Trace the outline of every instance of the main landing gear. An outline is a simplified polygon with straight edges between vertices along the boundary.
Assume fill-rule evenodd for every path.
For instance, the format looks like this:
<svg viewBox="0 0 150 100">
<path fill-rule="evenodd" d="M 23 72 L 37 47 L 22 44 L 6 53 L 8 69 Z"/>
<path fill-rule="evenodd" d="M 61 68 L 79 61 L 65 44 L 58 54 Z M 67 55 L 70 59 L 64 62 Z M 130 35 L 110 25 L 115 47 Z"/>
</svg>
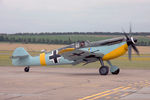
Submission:
<svg viewBox="0 0 150 100">
<path fill-rule="evenodd" d="M 104 66 L 104 63 L 101 57 L 100 59 L 99 59 L 102 66 L 99 68 L 99 74 L 102 75 L 107 75 L 109 72 L 109 67 L 108 66 Z M 107 61 L 107 62 L 110 66 L 110 72 L 114 75 L 115 75 L 119 74 L 120 70 L 117 66 L 113 66 L 110 61 Z"/>
<path fill-rule="evenodd" d="M 104 66 L 104 63 L 102 59 L 101 58 L 99 59 L 102 66 L 99 68 L 99 71 L 100 75 L 107 75 L 109 71 L 109 67 L 108 66 Z"/>
<path fill-rule="evenodd" d="M 24 70 L 25 72 L 29 72 L 30 66 L 28 66 L 24 68 Z"/>
</svg>

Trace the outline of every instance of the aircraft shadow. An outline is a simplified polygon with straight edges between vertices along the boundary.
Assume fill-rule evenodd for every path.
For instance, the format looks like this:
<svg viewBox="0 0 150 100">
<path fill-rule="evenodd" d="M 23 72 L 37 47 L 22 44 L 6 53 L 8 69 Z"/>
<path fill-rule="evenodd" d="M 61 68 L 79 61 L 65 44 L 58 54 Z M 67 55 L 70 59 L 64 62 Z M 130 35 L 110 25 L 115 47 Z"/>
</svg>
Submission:
<svg viewBox="0 0 150 100">
<path fill-rule="evenodd" d="M 90 73 L 90 72 L 89 73 L 87 72 L 87 73 L 84 72 L 83 73 L 76 72 L 76 73 L 74 72 L 74 73 L 71 73 L 71 72 L 38 72 L 37 71 L 36 72 L 34 71 L 34 73 L 40 73 L 40 74 L 50 74 L 50 75 L 64 75 L 64 76 L 103 76 L 103 75 L 100 75 L 99 73 Z M 106 75 L 107 76 L 113 75 L 109 73 L 108 75 Z M 104 76 L 105 76 L 105 75 Z"/>
<path fill-rule="evenodd" d="M 28 72 L 29 75 L 30 73 L 33 74 L 34 73 L 34 74 L 64 75 L 64 76 L 103 76 L 103 75 L 99 75 L 99 73 L 91 73 L 91 72 L 88 73 L 88 72 L 85 73 L 84 71 L 83 73 L 79 73 L 79 72 L 77 72 L 75 73 L 74 71 L 72 74 L 71 72 L 57 72 L 57 71 L 56 72 L 30 71 L 30 72 Z M 22 71 L 16 71 L 15 73 L 19 73 L 22 74 L 25 73 L 25 72 Z M 109 76 L 113 74 L 110 73 L 107 75 L 106 76 Z M 122 73 L 121 75 L 125 75 Z M 117 75 L 113 75 L 113 76 L 117 76 Z M 105 75 L 104 76 L 105 76 Z"/>
<path fill-rule="evenodd" d="M 64 74 L 71 76 L 69 75 L 74 76 L 98 76 L 100 74 L 98 73 L 66 73 Z"/>
</svg>

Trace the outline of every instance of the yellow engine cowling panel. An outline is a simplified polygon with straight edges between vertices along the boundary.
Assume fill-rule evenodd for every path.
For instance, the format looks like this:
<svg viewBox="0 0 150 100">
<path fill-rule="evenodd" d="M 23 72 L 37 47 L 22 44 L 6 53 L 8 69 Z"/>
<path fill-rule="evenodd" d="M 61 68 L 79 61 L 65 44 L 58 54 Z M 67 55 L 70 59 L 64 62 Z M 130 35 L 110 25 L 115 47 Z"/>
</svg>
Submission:
<svg viewBox="0 0 150 100">
<path fill-rule="evenodd" d="M 116 49 L 105 55 L 104 54 L 103 60 L 108 60 L 116 58 L 125 54 L 128 49 L 128 45 L 126 44 L 125 44 L 121 46 Z"/>
</svg>

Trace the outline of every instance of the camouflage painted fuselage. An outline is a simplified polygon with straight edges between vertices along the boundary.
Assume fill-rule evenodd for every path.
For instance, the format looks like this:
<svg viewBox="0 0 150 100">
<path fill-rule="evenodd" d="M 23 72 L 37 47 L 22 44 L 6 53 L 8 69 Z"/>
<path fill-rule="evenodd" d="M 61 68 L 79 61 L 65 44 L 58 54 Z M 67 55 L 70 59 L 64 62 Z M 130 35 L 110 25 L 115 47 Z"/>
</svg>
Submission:
<svg viewBox="0 0 150 100">
<path fill-rule="evenodd" d="M 69 60 L 64 58 L 62 55 L 64 52 L 69 52 L 74 50 L 77 48 L 70 47 L 69 46 L 61 49 L 56 50 L 46 53 L 42 53 L 38 56 L 35 56 L 33 57 L 29 55 L 29 56 L 22 58 L 12 58 L 12 64 L 16 66 L 36 66 L 43 65 L 41 66 L 52 65 L 58 65 L 69 64 L 73 64 L 74 62 L 73 60 Z M 97 53 L 103 54 L 103 57 L 101 57 L 102 59 L 108 61 L 106 60 L 110 60 L 116 58 L 125 54 L 128 49 L 128 46 L 126 42 L 124 41 L 119 43 L 111 45 L 98 46 L 92 47 L 88 47 L 78 48 L 80 50 L 88 52 L 93 52 L 99 54 Z"/>
</svg>

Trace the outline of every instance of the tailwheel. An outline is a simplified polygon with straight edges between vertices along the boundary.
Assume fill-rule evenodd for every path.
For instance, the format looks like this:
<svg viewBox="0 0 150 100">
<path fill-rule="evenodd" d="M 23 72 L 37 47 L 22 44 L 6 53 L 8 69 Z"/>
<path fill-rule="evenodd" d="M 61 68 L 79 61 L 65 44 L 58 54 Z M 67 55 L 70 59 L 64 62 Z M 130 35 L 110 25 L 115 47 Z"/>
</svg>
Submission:
<svg viewBox="0 0 150 100">
<path fill-rule="evenodd" d="M 120 70 L 119 67 L 116 71 L 112 72 L 110 72 L 114 75 L 115 75 L 119 74 Z"/>
<path fill-rule="evenodd" d="M 28 66 L 29 67 L 25 67 L 24 70 L 25 72 L 29 72 L 30 67 Z"/>
<path fill-rule="evenodd" d="M 109 71 L 109 67 L 105 66 L 103 66 L 99 68 L 99 74 L 102 75 L 107 75 Z"/>
</svg>

